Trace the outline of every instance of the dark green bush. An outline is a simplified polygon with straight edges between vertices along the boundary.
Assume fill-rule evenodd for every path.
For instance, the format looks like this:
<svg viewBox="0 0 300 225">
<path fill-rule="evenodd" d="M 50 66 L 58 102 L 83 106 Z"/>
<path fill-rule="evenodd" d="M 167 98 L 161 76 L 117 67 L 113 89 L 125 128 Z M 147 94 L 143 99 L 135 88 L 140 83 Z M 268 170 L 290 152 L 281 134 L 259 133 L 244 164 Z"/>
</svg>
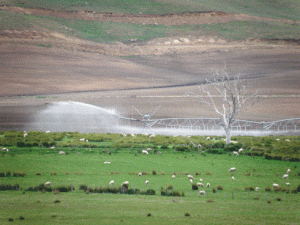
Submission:
<svg viewBox="0 0 300 225">
<path fill-rule="evenodd" d="M 0 172 L 0 177 L 5 177 L 5 173 L 4 172 Z"/>
<path fill-rule="evenodd" d="M 186 212 L 184 215 L 184 216 L 189 217 L 191 216 L 190 213 Z"/>
<path fill-rule="evenodd" d="M 32 147 L 32 144 L 31 143 L 27 143 L 26 142 L 25 147 Z"/>
<path fill-rule="evenodd" d="M 193 182 L 192 186 L 192 190 L 198 190 L 198 188 L 197 184 L 194 184 Z"/>
<path fill-rule="evenodd" d="M 265 191 L 269 192 L 270 190 L 271 192 L 271 188 L 267 186 L 266 188 L 265 186 Z"/>
<path fill-rule="evenodd" d="M 218 185 L 217 188 L 217 190 L 223 190 L 223 187 L 220 185 Z"/>
<path fill-rule="evenodd" d="M 213 149 L 223 149 L 225 147 L 226 143 L 225 142 L 221 142 L 219 141 L 215 143 L 211 146 Z"/>
<path fill-rule="evenodd" d="M 141 195 L 155 195 L 155 190 L 151 189 L 148 189 L 148 190 L 140 192 Z"/>
<path fill-rule="evenodd" d="M 22 148 L 26 146 L 24 142 L 20 141 L 22 142 L 17 142 L 17 147 L 18 147 Z"/>
<path fill-rule="evenodd" d="M 10 171 L 6 171 L 6 175 L 4 176 L 8 177 L 11 176 L 11 172 Z"/>
<path fill-rule="evenodd" d="M 152 175 L 157 175 L 157 173 L 155 169 L 152 170 Z"/>
<path fill-rule="evenodd" d="M 189 151 L 189 149 L 190 151 L 189 146 L 183 145 L 179 145 L 175 146 L 175 148 L 176 151 L 182 151 L 180 152 L 185 151 Z"/>
</svg>

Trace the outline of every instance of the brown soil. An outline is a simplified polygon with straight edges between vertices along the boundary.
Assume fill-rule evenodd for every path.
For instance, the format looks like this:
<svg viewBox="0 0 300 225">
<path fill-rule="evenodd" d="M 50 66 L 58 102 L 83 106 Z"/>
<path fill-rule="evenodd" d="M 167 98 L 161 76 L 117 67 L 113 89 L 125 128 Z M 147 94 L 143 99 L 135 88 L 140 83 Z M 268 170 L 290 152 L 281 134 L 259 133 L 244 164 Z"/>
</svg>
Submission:
<svg viewBox="0 0 300 225">
<path fill-rule="evenodd" d="M 151 113 L 157 106 L 162 105 L 155 115 L 156 118 L 175 117 L 215 117 L 216 115 L 206 110 L 204 105 L 199 103 L 196 96 L 200 94 L 197 85 L 210 76 L 212 70 L 222 69 L 226 65 L 228 71 L 234 74 L 240 73 L 244 75 L 250 84 L 250 92 L 259 89 L 261 97 L 260 102 L 240 117 L 244 119 L 271 121 L 280 119 L 300 117 L 300 57 L 298 45 L 288 45 L 284 43 L 274 45 L 260 40 L 251 40 L 240 42 L 231 42 L 210 37 L 181 37 L 169 39 L 159 39 L 141 44 L 134 43 L 130 44 L 119 43 L 111 44 L 100 44 L 70 37 L 57 33 L 26 31 L 1 31 L 0 36 L 0 130 L 13 129 L 21 130 L 31 121 L 32 117 L 49 103 L 56 101 L 79 101 L 107 108 L 114 108 L 123 115 L 138 118 L 139 116 L 132 108 L 132 104 L 144 113 Z M 140 15 L 133 17 L 150 23 L 165 21 L 170 17 L 191 18 L 214 19 L 223 17 L 230 18 L 237 15 L 217 13 L 204 15 L 166 15 L 161 17 Z M 87 16 L 115 19 L 128 19 L 128 15 L 100 15 L 93 13 L 83 12 Z M 132 56 L 136 57 L 119 58 L 114 56 Z M 39 45 L 48 45 L 53 47 L 39 47 Z M 27 9 L 30 14 L 32 9 Z"/>
</svg>

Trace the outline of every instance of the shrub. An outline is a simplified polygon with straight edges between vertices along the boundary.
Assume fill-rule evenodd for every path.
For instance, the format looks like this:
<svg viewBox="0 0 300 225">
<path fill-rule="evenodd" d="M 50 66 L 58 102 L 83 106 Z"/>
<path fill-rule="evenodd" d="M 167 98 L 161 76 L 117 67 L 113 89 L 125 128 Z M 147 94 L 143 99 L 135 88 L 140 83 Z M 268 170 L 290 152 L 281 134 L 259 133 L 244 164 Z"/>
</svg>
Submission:
<svg viewBox="0 0 300 225">
<path fill-rule="evenodd" d="M 24 220 L 25 218 L 22 216 L 19 217 L 20 220 Z"/>
<path fill-rule="evenodd" d="M 198 171 L 194 174 L 197 175 L 201 175 L 201 172 L 198 172 Z"/>
<path fill-rule="evenodd" d="M 150 217 L 151 215 L 151 213 L 148 213 L 147 216 Z"/>
<path fill-rule="evenodd" d="M 297 192 L 300 192 L 300 184 L 298 184 L 297 188 Z"/>
<path fill-rule="evenodd" d="M 277 192 L 281 191 L 281 187 L 275 187 L 273 188 L 275 192 Z"/>
<path fill-rule="evenodd" d="M 51 172 L 50 175 L 57 175 L 57 173 L 55 172 Z"/>
<path fill-rule="evenodd" d="M 271 192 L 271 188 L 267 186 L 266 188 L 265 186 L 265 191 L 269 192 L 270 190 Z"/>
<path fill-rule="evenodd" d="M 155 195 L 155 190 L 151 189 L 149 189 L 143 192 L 140 192 L 141 195 Z M 133 192 L 132 194 L 134 194 Z"/>
<path fill-rule="evenodd" d="M 0 172 L 0 177 L 5 177 L 5 173 L 4 172 Z"/>
<path fill-rule="evenodd" d="M 168 190 L 173 189 L 173 184 L 169 184 L 167 187 Z"/>
<path fill-rule="evenodd" d="M 17 142 L 17 147 L 22 148 L 26 146 L 24 142 Z"/>
<path fill-rule="evenodd" d="M 11 176 L 11 172 L 9 171 L 7 171 L 5 176 L 7 177 Z"/>
<path fill-rule="evenodd" d="M 252 199 L 256 200 L 259 200 L 259 197 L 255 197 Z"/>
<path fill-rule="evenodd" d="M 54 200 L 54 203 L 60 203 L 60 200 Z"/>
<path fill-rule="evenodd" d="M 183 152 L 184 151 L 188 151 L 189 149 L 189 147 L 184 145 L 179 145 L 175 146 L 175 151 L 179 151 Z"/>
<path fill-rule="evenodd" d="M 208 199 L 207 202 L 208 203 L 216 202 L 214 200 L 210 199 Z"/>
<path fill-rule="evenodd" d="M 41 175 L 41 172 L 36 172 L 35 175 Z"/>
<path fill-rule="evenodd" d="M 254 187 L 250 186 L 249 189 L 250 191 L 254 191 L 256 189 Z"/>
<path fill-rule="evenodd" d="M 9 222 L 13 222 L 13 218 L 9 218 L 8 220 Z"/>
<path fill-rule="evenodd" d="M 157 173 L 155 169 L 152 170 L 152 175 L 157 175 Z"/>
<path fill-rule="evenodd" d="M 218 185 L 217 188 L 217 190 L 223 190 L 223 187 L 220 185 Z"/>
<path fill-rule="evenodd" d="M 244 173 L 245 176 L 251 176 L 250 172 L 246 172 L 248 173 Z"/>
<path fill-rule="evenodd" d="M 215 192 L 216 194 L 216 188 L 214 186 L 212 190 L 214 194 Z"/>
<path fill-rule="evenodd" d="M 267 202 L 269 205 L 271 202 L 271 200 L 268 199 Z"/>
<path fill-rule="evenodd" d="M 276 198 L 277 201 L 281 201 L 281 198 L 279 197 Z"/>
<path fill-rule="evenodd" d="M 208 172 L 204 175 L 213 175 L 213 173 L 212 172 Z"/>
<path fill-rule="evenodd" d="M 192 190 L 198 190 L 198 188 L 197 184 L 194 184 L 193 182 L 192 186 Z"/>
<path fill-rule="evenodd" d="M 27 143 L 26 142 L 25 147 L 27 147 L 31 148 L 32 146 L 32 144 L 31 143 Z"/>
<path fill-rule="evenodd" d="M 149 175 L 149 173 L 145 171 L 142 171 L 142 175 Z"/>
<path fill-rule="evenodd" d="M 247 186 L 243 189 L 245 189 L 245 191 L 251 190 L 249 189 L 251 188 Z"/>
<path fill-rule="evenodd" d="M 183 215 L 186 217 L 190 217 L 191 216 L 190 213 L 187 212 Z"/>
</svg>

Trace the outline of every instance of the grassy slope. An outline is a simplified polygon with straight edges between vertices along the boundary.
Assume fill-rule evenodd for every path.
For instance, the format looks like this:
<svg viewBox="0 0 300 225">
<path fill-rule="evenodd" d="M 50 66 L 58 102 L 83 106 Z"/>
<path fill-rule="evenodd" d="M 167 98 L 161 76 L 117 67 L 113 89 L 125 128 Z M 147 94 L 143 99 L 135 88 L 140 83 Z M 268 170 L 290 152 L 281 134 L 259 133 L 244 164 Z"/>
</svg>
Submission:
<svg viewBox="0 0 300 225">
<path fill-rule="evenodd" d="M 57 31 L 71 36 L 76 35 L 81 38 L 98 42 L 102 42 L 121 41 L 125 42 L 131 39 L 138 39 L 145 41 L 161 37 L 197 35 L 212 35 L 224 38 L 240 39 L 253 38 L 261 38 L 265 39 L 272 38 L 299 38 L 300 34 L 300 25 L 295 25 L 272 22 L 231 22 L 223 24 L 201 25 L 191 26 L 187 25 L 183 26 L 168 26 L 140 25 L 124 23 L 98 22 L 91 22 L 76 20 L 72 20 L 50 17 L 42 17 L 23 15 L 0 11 L 1 22 L 0 29 L 24 30 L 28 29 L 35 30 L 44 30 Z M 0 0 L 0 4 L 12 5 L 24 7 L 37 7 L 55 10 L 92 10 L 101 12 L 154 13 L 160 14 L 193 11 L 206 11 L 210 10 L 225 11 L 244 13 L 266 17 L 291 19 L 292 20 L 298 20 L 300 16 L 300 2 L 295 0 L 285 0 L 284 2 L 274 1 L 230 1 L 225 4 L 220 0 L 208 2 L 200 0 L 178 1 L 170 1 L 166 0 L 158 1 L 134 1 L 130 0 L 116 1 L 105 1 L 101 0 L 95 1 L 64 1 L 54 0 L 50 2 L 45 0 L 17 1 L 12 1 Z"/>
<path fill-rule="evenodd" d="M 126 224 L 175 224 L 198 224 L 200 219 L 206 224 L 222 224 L 226 221 L 231 224 L 239 224 L 243 223 L 256 224 L 263 222 L 267 224 L 276 224 L 279 220 L 286 223 L 296 222 L 299 218 L 299 194 L 268 193 L 268 198 L 272 201 L 271 205 L 266 203 L 266 193 L 263 188 L 276 182 L 283 186 L 285 181 L 281 177 L 288 167 L 292 169 L 289 179 L 292 188 L 300 182 L 294 167 L 300 164 L 282 161 L 268 161 L 262 158 L 242 156 L 238 157 L 229 157 L 225 155 L 214 156 L 209 154 L 205 157 L 195 153 L 164 153 L 160 155 L 140 155 L 136 156 L 132 153 L 102 154 L 94 152 L 90 154 L 53 155 L 23 154 L 13 156 L 1 156 L 0 171 L 7 170 L 22 170 L 28 174 L 23 178 L 13 177 L 0 178 L 1 183 L 19 183 L 22 188 L 50 181 L 55 185 L 74 183 L 76 190 L 72 193 L 68 193 L 56 195 L 52 193 L 38 193 L 15 191 L 1 192 L 0 219 L 1 224 L 8 223 L 8 218 L 12 217 L 16 222 L 21 215 L 25 217 L 24 224 L 100 224 L 114 224 L 122 222 Z M 105 194 L 93 194 L 87 195 L 78 190 L 78 185 L 84 183 L 93 187 L 106 186 L 112 178 L 117 186 L 127 179 L 130 183 L 130 187 L 136 186 L 141 189 L 146 189 L 144 182 L 147 178 L 150 182 L 150 187 L 157 191 L 161 186 L 165 187 L 169 184 L 173 184 L 175 190 L 184 190 L 186 198 L 160 197 L 158 193 L 154 196 L 136 196 Z M 222 185 L 225 189 L 214 195 L 210 189 L 209 196 L 197 197 L 197 191 L 190 192 L 191 185 L 186 175 L 177 175 L 175 179 L 170 178 L 174 170 L 177 174 L 188 172 L 194 175 L 196 183 L 200 178 L 205 179 L 203 183 L 210 182 L 212 186 Z M 129 175 L 130 172 L 138 172 L 143 170 L 151 172 L 155 168 L 159 175 L 145 175 L 141 177 L 134 175 Z M 258 193 L 244 191 L 245 186 L 259 186 L 262 190 Z M 227 170 L 234 165 L 237 169 L 235 175 L 236 181 L 231 181 L 231 175 Z M 191 218 L 183 217 L 186 212 L 190 212 Z M 207 203 L 206 199 L 214 199 L 215 203 Z M 106 160 L 111 160 L 110 166 L 102 162 Z M 280 197 L 282 201 L 275 201 L 273 196 Z M 58 175 L 50 176 L 52 171 L 57 171 Z M 195 176 L 196 171 L 202 172 L 201 176 Z M 34 174 L 38 171 L 42 172 L 41 177 Z M 232 192 L 234 188 L 240 189 L 234 191 L 234 199 L 232 199 Z M 75 175 L 75 171 L 81 171 L 82 175 Z M 246 172 L 251 172 L 252 176 L 244 176 Z M 119 171 L 119 174 L 110 174 L 111 171 Z M 204 175 L 211 171 L 214 175 Z M 57 198 L 61 203 L 53 203 Z M 151 213 L 152 217 L 146 217 L 147 213 Z M 253 200 L 257 195 L 260 200 Z M 161 175 L 160 171 L 164 171 L 165 175 Z M 65 175 L 66 170 L 71 175 Z"/>
</svg>

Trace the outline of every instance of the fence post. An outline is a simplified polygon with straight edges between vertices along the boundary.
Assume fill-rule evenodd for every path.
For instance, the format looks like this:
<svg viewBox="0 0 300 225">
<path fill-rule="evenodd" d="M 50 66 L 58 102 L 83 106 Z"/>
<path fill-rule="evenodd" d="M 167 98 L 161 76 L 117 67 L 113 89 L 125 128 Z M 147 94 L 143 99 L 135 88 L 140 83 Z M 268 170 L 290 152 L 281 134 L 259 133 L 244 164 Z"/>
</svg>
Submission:
<svg viewBox="0 0 300 225">
<path fill-rule="evenodd" d="M 135 190 L 136 190 L 135 186 L 133 186 L 134 192 L 135 195 Z"/>
<path fill-rule="evenodd" d="M 234 192 L 232 190 L 232 199 L 234 199 Z"/>
<path fill-rule="evenodd" d="M 268 200 L 268 192 L 266 192 L 266 200 Z"/>
</svg>

